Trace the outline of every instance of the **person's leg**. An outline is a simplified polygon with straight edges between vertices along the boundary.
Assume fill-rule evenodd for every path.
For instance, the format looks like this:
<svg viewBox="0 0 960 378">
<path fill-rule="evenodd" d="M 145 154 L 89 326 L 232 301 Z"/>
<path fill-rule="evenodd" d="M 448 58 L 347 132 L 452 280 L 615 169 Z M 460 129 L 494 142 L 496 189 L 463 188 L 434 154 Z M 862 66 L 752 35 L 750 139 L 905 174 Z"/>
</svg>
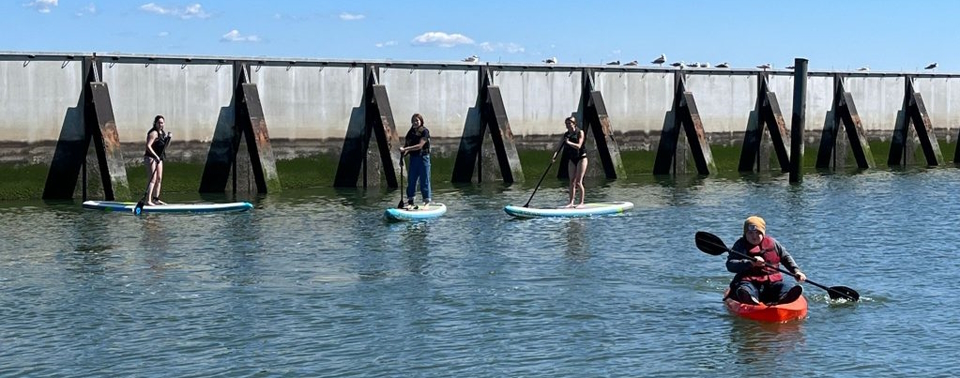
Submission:
<svg viewBox="0 0 960 378">
<path fill-rule="evenodd" d="M 420 158 L 416 156 L 410 156 L 408 165 L 409 169 L 407 190 L 406 188 L 407 204 L 412 206 L 416 190 L 416 186 L 422 170 L 422 164 Z"/>
<path fill-rule="evenodd" d="M 781 304 L 791 303 L 799 299 L 802 294 L 803 290 L 802 286 L 796 284 L 781 282 L 777 283 L 775 290 L 771 290 L 771 294 L 775 294 L 776 296 L 775 302 Z M 771 289 L 774 288 L 772 284 Z"/>
<path fill-rule="evenodd" d="M 573 207 L 575 204 L 576 184 L 575 180 L 576 174 L 576 165 L 572 160 L 568 162 L 568 171 L 569 189 L 568 187 L 569 195 L 569 199 L 568 204 L 564 207 Z"/>
<path fill-rule="evenodd" d="M 428 205 L 432 201 L 431 184 L 431 169 L 430 156 L 426 155 L 422 157 L 423 161 L 423 169 L 420 178 L 420 188 L 424 205 Z"/>
<path fill-rule="evenodd" d="M 163 173 L 163 161 L 159 161 L 157 164 L 157 167 L 154 174 L 156 178 L 155 182 L 154 189 L 152 196 L 153 200 L 156 204 L 162 205 L 166 205 L 166 203 L 159 200 L 161 189 Z"/>
<path fill-rule="evenodd" d="M 147 173 L 147 179 L 148 181 L 146 191 L 144 195 L 144 205 L 149 206 L 155 205 L 152 199 L 152 194 L 154 190 L 155 182 L 156 160 L 149 157 L 145 157 L 144 162 Z"/>
<path fill-rule="evenodd" d="M 747 304 L 759 304 L 759 290 L 751 281 L 741 281 L 732 285 L 734 294 L 730 296 L 739 302 Z"/>
<path fill-rule="evenodd" d="M 584 157 L 578 162 L 577 169 L 577 186 L 580 191 L 580 196 L 581 194 L 579 205 L 582 206 L 585 200 L 585 189 L 583 184 L 583 180 L 587 166 L 588 161 L 586 157 Z"/>
</svg>

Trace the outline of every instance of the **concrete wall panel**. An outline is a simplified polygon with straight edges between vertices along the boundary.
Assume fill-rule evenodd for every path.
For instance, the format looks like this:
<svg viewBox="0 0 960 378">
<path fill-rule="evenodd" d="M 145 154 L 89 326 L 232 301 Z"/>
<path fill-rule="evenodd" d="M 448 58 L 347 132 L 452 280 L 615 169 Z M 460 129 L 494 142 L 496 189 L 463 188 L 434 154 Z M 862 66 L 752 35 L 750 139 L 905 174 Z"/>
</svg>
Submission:
<svg viewBox="0 0 960 378">
<path fill-rule="evenodd" d="M 252 67 L 253 80 L 257 85 L 271 139 L 314 139 L 343 138 L 346 134 L 352 111 L 361 105 L 363 94 L 363 67 L 352 68 L 332 67 L 319 68 L 315 67 L 274 67 Z"/>
<path fill-rule="evenodd" d="M 514 134 L 519 136 L 536 135 L 559 135 L 565 132 L 563 119 L 578 111 L 578 107 L 581 93 L 581 71 L 544 72 L 540 71 L 517 72 L 513 71 L 500 71 L 495 74 L 495 84 L 499 85 L 504 98 L 505 106 Z"/>
<path fill-rule="evenodd" d="M 31 61 L 26 63 L 18 61 L 0 61 L 0 141 L 30 143 L 44 141 L 56 141 L 60 135 L 64 122 L 76 122 L 65 116 L 70 108 L 76 108 L 82 91 L 82 63 L 78 61 L 59 62 L 41 61 Z M 65 137 L 80 138 L 83 135 L 65 135 Z"/>
<path fill-rule="evenodd" d="M 138 64 L 104 64 L 102 79 L 108 84 L 118 131 L 121 142 L 143 142 L 155 116 L 159 114 L 164 115 L 166 122 L 165 130 L 173 133 L 176 141 L 211 141 L 221 112 L 231 105 L 233 76 L 231 65 L 204 65 Z"/>
<path fill-rule="evenodd" d="M 672 73 L 632 73 L 628 72 L 614 73 L 598 72 L 595 76 L 595 89 L 602 92 L 604 100 L 613 128 L 618 132 L 641 132 L 648 133 L 661 131 L 666 114 L 671 110 L 672 105 L 674 80 Z"/>
<path fill-rule="evenodd" d="M 416 70 L 397 68 L 381 69 L 380 81 L 387 89 L 398 132 L 403 136 L 410 126 L 410 118 L 415 113 L 420 113 L 433 138 L 458 138 L 462 136 L 469 109 L 476 106 L 478 91 L 478 74 L 476 70 L 454 70 L 424 69 Z M 513 124 L 513 115 L 508 110 L 508 115 Z"/>
</svg>

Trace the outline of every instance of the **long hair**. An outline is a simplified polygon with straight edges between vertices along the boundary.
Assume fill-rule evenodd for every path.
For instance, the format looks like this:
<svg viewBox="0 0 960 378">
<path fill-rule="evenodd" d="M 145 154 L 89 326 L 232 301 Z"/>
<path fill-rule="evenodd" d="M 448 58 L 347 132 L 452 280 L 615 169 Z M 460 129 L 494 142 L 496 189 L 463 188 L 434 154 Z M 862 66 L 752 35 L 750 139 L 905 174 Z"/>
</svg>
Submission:
<svg viewBox="0 0 960 378">
<path fill-rule="evenodd" d="M 159 122 L 159 120 L 164 119 L 166 118 L 162 115 L 156 115 L 153 122 L 151 130 L 156 130 Z"/>
<path fill-rule="evenodd" d="M 424 119 L 423 118 L 421 114 L 417 113 L 414 113 L 411 118 L 411 122 L 413 122 L 413 120 L 418 120 L 420 121 L 420 125 L 421 127 L 425 127 Z"/>
</svg>

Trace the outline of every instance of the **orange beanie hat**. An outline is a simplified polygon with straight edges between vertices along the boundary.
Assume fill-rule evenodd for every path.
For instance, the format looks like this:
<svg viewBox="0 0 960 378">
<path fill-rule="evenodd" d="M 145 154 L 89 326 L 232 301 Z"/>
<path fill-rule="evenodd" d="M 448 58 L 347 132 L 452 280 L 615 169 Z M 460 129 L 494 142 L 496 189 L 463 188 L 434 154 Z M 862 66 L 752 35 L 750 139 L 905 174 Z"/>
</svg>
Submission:
<svg viewBox="0 0 960 378">
<path fill-rule="evenodd" d="M 751 216 L 746 219 L 743 226 L 744 234 L 746 234 L 748 230 L 754 229 L 759 231 L 762 234 L 766 234 L 765 230 L 766 226 L 764 219 L 758 216 Z"/>
</svg>

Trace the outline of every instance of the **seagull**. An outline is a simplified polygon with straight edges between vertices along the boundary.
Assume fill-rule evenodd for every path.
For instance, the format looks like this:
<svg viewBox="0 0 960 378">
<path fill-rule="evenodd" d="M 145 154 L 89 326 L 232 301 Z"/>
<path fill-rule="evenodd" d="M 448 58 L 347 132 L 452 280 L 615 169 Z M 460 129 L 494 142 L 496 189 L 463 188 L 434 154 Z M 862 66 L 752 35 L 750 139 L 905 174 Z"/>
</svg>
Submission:
<svg viewBox="0 0 960 378">
<path fill-rule="evenodd" d="M 724 63 L 717 64 L 716 67 L 717 68 L 729 68 L 729 64 L 726 62 L 722 62 Z"/>
<path fill-rule="evenodd" d="M 697 68 L 701 67 L 701 66 L 699 62 L 696 62 L 685 65 L 688 67 Z"/>
<path fill-rule="evenodd" d="M 632 60 L 634 61 L 629 62 L 623 65 L 626 66 L 636 66 L 638 65 L 638 61 L 636 60 Z"/>
<path fill-rule="evenodd" d="M 762 69 L 764 70 L 773 68 L 772 67 L 772 65 L 768 63 L 767 63 L 760 65 L 756 66 L 756 68 Z"/>
<path fill-rule="evenodd" d="M 786 66 L 785 68 L 791 70 L 795 69 L 795 66 L 793 65 L 788 65 L 790 66 Z"/>
<path fill-rule="evenodd" d="M 666 62 L 666 58 L 665 54 L 661 54 L 661 55 L 650 63 L 655 64 L 657 64 L 662 66 L 662 64 Z"/>
<path fill-rule="evenodd" d="M 868 71 L 871 69 L 867 66 L 865 66 L 858 68 L 857 71 Z"/>
<path fill-rule="evenodd" d="M 614 61 L 612 61 L 605 64 L 607 65 L 620 65 L 620 61 L 618 60 Z"/>
<path fill-rule="evenodd" d="M 703 68 L 709 68 L 711 67 L 710 63 L 706 62 L 704 63 L 702 63 L 701 66 Z"/>
<path fill-rule="evenodd" d="M 479 61 L 479 59 L 477 55 L 473 55 L 465 58 L 461 61 L 471 63 L 475 63 Z"/>
<path fill-rule="evenodd" d="M 542 61 L 543 63 L 550 64 L 557 64 L 557 62 L 558 62 L 556 57 L 552 57 Z"/>
<path fill-rule="evenodd" d="M 681 68 L 683 68 L 685 64 L 684 63 L 683 61 L 681 61 L 677 62 L 671 63 L 671 66 Z"/>
<path fill-rule="evenodd" d="M 938 67 L 938 63 L 934 62 L 925 67 L 925 69 L 929 69 L 928 70 L 937 68 Z"/>
</svg>

